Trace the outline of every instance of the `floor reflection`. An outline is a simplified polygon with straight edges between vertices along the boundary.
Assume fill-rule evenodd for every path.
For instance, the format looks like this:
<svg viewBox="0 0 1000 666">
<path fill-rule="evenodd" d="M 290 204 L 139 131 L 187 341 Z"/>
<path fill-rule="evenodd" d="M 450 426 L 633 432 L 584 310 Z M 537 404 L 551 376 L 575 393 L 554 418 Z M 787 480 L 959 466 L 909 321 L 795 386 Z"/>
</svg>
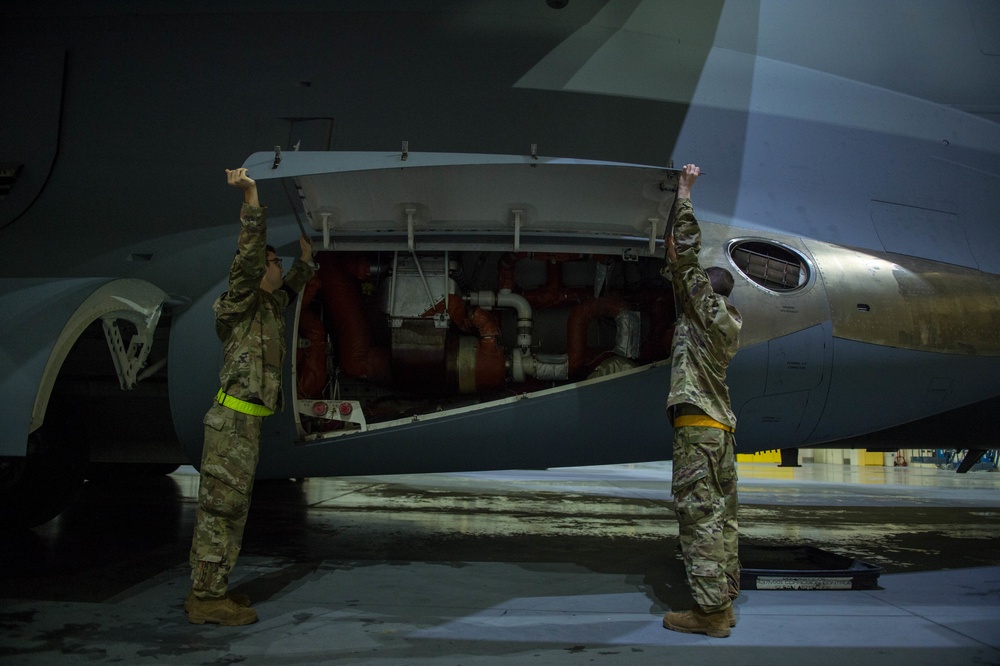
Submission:
<svg viewBox="0 0 1000 666">
<path fill-rule="evenodd" d="M 243 547 L 244 555 L 277 558 L 296 570 L 332 560 L 360 565 L 365 562 L 570 562 L 593 571 L 644 572 L 651 586 L 668 595 L 677 533 L 669 487 L 670 463 L 550 470 L 257 481 Z M 782 469 L 773 464 L 741 464 L 741 532 L 746 543 L 810 545 L 883 566 L 887 573 L 1000 564 L 1000 474 L 959 475 L 937 469 L 847 468 L 825 464 Z M 109 481 L 87 483 L 78 502 L 57 519 L 34 530 L 4 536 L 0 557 L 2 597 L 101 601 L 186 561 L 195 515 L 198 475 L 188 466 L 169 476 L 140 479 L 122 475 Z"/>
</svg>

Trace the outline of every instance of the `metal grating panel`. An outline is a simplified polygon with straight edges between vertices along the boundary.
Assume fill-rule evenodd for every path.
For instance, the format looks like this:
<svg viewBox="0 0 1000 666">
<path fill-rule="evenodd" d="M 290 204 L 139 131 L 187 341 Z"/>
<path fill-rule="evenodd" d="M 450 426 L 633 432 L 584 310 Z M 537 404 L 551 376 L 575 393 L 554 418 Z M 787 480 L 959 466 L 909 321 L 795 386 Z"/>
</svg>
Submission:
<svg viewBox="0 0 1000 666">
<path fill-rule="evenodd" d="M 731 255 L 734 262 L 743 273 L 762 286 L 777 291 L 788 291 L 798 288 L 801 283 L 803 269 L 802 264 L 797 261 L 791 261 L 787 251 L 777 247 L 767 245 L 763 243 L 742 244 L 733 248 Z"/>
</svg>

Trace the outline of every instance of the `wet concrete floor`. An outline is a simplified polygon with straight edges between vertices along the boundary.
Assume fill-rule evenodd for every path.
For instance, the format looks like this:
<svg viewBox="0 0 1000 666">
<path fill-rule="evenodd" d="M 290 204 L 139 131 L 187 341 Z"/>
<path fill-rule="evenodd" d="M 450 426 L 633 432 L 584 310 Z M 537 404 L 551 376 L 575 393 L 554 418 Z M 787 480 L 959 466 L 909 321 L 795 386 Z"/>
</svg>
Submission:
<svg viewBox="0 0 1000 666">
<path fill-rule="evenodd" d="M 670 462 L 553 470 L 266 481 L 257 484 L 234 588 L 253 598 L 262 622 L 247 628 L 196 627 L 187 623 L 180 606 L 188 587 L 186 558 L 193 524 L 198 477 L 190 467 L 162 478 L 88 484 L 81 499 L 59 518 L 34 530 L 3 536 L 0 564 L 0 660 L 15 663 L 290 663 L 535 663 L 643 662 L 666 655 L 732 663 L 792 663 L 807 650 L 814 663 L 887 663 L 886 651 L 894 648 L 907 663 L 1000 663 L 1000 473 L 978 472 L 962 476 L 932 468 L 879 468 L 808 464 L 797 469 L 758 463 L 740 463 L 741 532 L 744 545 L 810 545 L 883 568 L 877 592 L 746 591 L 737 606 L 742 621 L 728 640 L 682 635 L 658 627 L 663 611 L 691 607 L 680 563 L 673 558 L 677 532 L 669 492 Z M 910 599 L 949 615 L 937 619 L 885 594 L 896 588 L 905 597 L 917 590 L 940 590 L 943 600 Z M 748 651 L 737 662 L 724 660 L 738 644 Z"/>
</svg>

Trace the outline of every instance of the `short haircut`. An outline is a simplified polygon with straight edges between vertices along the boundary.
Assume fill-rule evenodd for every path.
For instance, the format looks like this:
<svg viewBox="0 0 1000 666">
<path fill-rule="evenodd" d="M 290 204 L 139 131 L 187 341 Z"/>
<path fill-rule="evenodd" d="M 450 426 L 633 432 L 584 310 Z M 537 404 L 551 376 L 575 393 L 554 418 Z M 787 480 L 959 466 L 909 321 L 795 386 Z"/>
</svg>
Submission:
<svg viewBox="0 0 1000 666">
<path fill-rule="evenodd" d="M 271 252 L 277 254 L 276 250 L 273 246 L 268 244 L 265 248 L 265 260 L 267 252 Z M 240 251 L 238 247 L 235 253 L 238 256 L 240 253 Z"/>
<path fill-rule="evenodd" d="M 714 292 L 724 297 L 729 297 L 732 292 L 734 285 L 734 279 L 731 273 L 727 269 L 716 266 L 705 269 L 708 276 Z"/>
</svg>

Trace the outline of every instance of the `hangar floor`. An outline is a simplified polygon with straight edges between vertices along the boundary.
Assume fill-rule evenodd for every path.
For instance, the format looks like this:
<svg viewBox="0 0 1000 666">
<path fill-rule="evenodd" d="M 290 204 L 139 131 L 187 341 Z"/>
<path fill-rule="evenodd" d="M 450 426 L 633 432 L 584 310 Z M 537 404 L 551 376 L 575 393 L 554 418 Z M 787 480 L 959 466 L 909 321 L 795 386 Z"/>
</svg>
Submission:
<svg viewBox="0 0 1000 666">
<path fill-rule="evenodd" d="M 736 604 L 739 623 L 729 638 L 715 639 L 666 631 L 659 622 L 665 610 L 690 607 L 680 562 L 672 558 L 677 534 L 669 494 L 670 463 L 647 464 L 550 470 L 351 478 L 260 483 L 256 489 L 243 552 L 232 583 L 253 599 L 262 621 L 246 627 L 195 626 L 188 623 L 180 606 L 189 587 L 186 554 L 192 528 L 197 477 L 190 467 L 151 482 L 88 483 L 81 501 L 55 521 L 29 532 L 3 535 L 0 563 L 0 662 L 23 664 L 73 663 L 166 664 L 582 664 L 586 663 L 787 664 L 999 664 L 1000 648 L 1000 473 L 976 472 L 961 476 L 933 468 L 883 468 L 812 464 L 786 469 L 770 463 L 739 463 L 743 543 L 811 545 L 884 567 L 875 591 L 746 590 Z"/>
</svg>

